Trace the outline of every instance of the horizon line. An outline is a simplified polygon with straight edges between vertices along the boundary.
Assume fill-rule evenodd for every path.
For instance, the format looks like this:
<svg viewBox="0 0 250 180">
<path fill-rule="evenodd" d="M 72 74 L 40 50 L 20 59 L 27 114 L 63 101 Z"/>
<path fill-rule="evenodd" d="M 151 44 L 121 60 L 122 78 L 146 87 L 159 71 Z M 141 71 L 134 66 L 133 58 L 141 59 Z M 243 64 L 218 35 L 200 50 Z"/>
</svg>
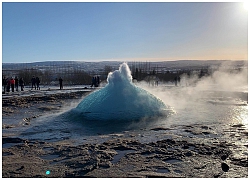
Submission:
<svg viewBox="0 0 250 180">
<path fill-rule="evenodd" d="M 164 59 L 160 60 L 160 58 L 156 60 L 157 59 L 151 58 L 147 59 L 141 60 L 135 59 L 134 60 L 130 59 L 131 60 L 127 59 L 116 59 L 118 60 L 112 59 L 94 60 L 45 60 L 41 61 L 25 62 L 2 62 L 2 64 L 13 64 L 28 63 L 32 63 L 49 62 L 61 62 L 65 61 L 65 62 L 69 61 L 76 62 L 91 62 L 95 63 L 102 62 L 158 62 L 175 61 L 248 61 L 248 59 L 239 59 L 235 60 L 227 59 L 186 59 L 170 60 Z M 155 60 L 152 60 L 153 59 Z"/>
</svg>

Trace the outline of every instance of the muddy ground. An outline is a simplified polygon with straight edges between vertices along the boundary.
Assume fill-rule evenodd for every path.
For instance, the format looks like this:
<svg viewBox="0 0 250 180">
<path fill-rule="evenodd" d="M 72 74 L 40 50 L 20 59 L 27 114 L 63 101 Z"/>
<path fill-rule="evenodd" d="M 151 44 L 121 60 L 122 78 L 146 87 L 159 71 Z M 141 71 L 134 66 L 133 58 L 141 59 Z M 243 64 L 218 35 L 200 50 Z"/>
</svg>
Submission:
<svg viewBox="0 0 250 180">
<path fill-rule="evenodd" d="M 242 124 L 232 124 L 224 126 L 220 135 L 216 134 L 214 125 L 195 124 L 193 125 L 164 128 L 161 127 L 149 129 L 151 134 L 157 133 L 166 134 L 165 138 L 159 138 L 159 140 L 149 141 L 144 142 L 137 139 L 145 135 L 131 132 L 122 132 L 118 134 L 109 134 L 110 138 L 104 142 L 100 143 L 85 143 L 76 145 L 69 139 L 55 142 L 43 141 L 34 141 L 13 136 L 13 134 L 8 134 L 8 129 L 29 126 L 34 119 L 47 113 L 59 112 L 69 101 L 80 99 L 89 92 L 80 91 L 75 92 L 60 94 L 8 97 L 2 99 L 2 116 L 3 120 L 2 129 L 6 130 L 2 135 L 2 177 L 93 177 L 103 178 L 112 177 L 134 177 L 138 178 L 175 177 L 198 178 L 202 177 L 209 178 L 232 178 L 237 177 L 244 178 L 248 177 L 248 128 Z M 173 133 L 175 129 L 182 129 L 183 135 Z M 14 120 L 20 120 L 20 124 L 10 123 Z"/>
</svg>

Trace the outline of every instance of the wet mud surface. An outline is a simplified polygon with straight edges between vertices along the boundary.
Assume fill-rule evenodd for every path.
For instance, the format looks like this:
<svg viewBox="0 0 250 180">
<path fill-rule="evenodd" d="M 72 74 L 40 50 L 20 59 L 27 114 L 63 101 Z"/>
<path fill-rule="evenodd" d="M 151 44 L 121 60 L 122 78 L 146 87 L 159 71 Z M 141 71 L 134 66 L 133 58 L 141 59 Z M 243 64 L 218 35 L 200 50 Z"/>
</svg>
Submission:
<svg viewBox="0 0 250 180">
<path fill-rule="evenodd" d="M 2 141 L 2 177 L 67 177 L 96 177 L 101 178 L 112 177 L 163 178 L 167 177 L 206 178 L 232 178 L 237 177 L 244 178 L 248 178 L 248 130 L 246 126 L 242 124 L 234 124 L 224 125 L 218 130 L 215 125 L 193 124 L 194 125 L 173 126 L 169 128 L 156 127 L 148 130 L 144 133 L 140 133 L 132 131 L 125 131 L 118 134 L 101 134 L 97 137 L 103 140 L 98 143 L 90 140 L 80 144 L 75 144 L 69 139 L 52 142 L 44 140 L 33 140 L 25 139 L 8 134 L 8 129 L 29 126 L 34 119 L 45 114 L 58 112 L 70 102 L 80 99 L 89 92 L 79 92 L 74 93 L 7 98 L 3 98 L 2 103 L 3 128 Z"/>
<path fill-rule="evenodd" d="M 48 94 L 44 92 L 33 94 L 23 95 L 19 96 L 5 97 L 3 95 L 2 102 L 2 111 L 3 121 L 2 128 L 5 129 L 16 127 L 19 125 L 29 125 L 31 120 L 40 116 L 43 116 L 47 114 L 52 114 L 56 112 L 60 112 L 63 107 L 69 106 L 76 101 L 78 101 L 84 96 L 91 92 L 89 91 L 76 91 L 76 92 Z M 22 119 L 22 121 L 19 120 Z"/>
</svg>

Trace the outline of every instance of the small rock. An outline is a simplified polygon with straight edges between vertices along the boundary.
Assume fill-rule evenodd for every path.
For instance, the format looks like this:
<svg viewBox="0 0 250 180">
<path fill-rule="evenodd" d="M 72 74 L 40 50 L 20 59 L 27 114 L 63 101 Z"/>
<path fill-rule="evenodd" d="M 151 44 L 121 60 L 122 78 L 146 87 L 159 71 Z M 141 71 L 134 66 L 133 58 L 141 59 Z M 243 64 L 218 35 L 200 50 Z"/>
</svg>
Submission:
<svg viewBox="0 0 250 180">
<path fill-rule="evenodd" d="M 181 148 L 186 149 L 190 148 L 189 147 L 188 145 L 185 145 Z"/>
<path fill-rule="evenodd" d="M 208 130 L 210 128 L 207 126 L 201 126 L 202 129 L 204 129 Z"/>
<path fill-rule="evenodd" d="M 221 167 L 224 172 L 228 172 L 229 168 L 229 166 L 225 163 L 221 163 Z"/>
<path fill-rule="evenodd" d="M 202 134 L 207 135 L 211 133 L 209 132 L 204 132 L 206 131 L 202 132 Z"/>
<path fill-rule="evenodd" d="M 166 139 L 167 144 L 168 143 L 175 144 L 176 142 L 174 140 L 170 139 Z"/>
<path fill-rule="evenodd" d="M 18 171 L 24 169 L 24 166 L 19 167 L 21 168 L 15 169 Z"/>
<path fill-rule="evenodd" d="M 149 130 L 157 131 L 164 130 L 168 130 L 168 128 L 159 127 L 155 127 L 157 128 L 153 128 Z"/>
<path fill-rule="evenodd" d="M 227 155 L 222 155 L 221 158 L 224 162 L 225 159 L 226 161 Z"/>
<path fill-rule="evenodd" d="M 7 129 L 15 127 L 14 125 L 2 125 L 2 127 L 3 129 Z"/>
<path fill-rule="evenodd" d="M 242 124 L 234 124 L 236 125 L 232 125 L 232 127 L 241 127 L 245 125 Z"/>
<path fill-rule="evenodd" d="M 188 151 L 190 152 L 185 153 L 185 156 L 192 156 L 192 152 Z"/>
<path fill-rule="evenodd" d="M 216 174 L 215 173 L 214 178 L 219 178 L 220 175 L 221 177 L 221 174 Z"/>
</svg>

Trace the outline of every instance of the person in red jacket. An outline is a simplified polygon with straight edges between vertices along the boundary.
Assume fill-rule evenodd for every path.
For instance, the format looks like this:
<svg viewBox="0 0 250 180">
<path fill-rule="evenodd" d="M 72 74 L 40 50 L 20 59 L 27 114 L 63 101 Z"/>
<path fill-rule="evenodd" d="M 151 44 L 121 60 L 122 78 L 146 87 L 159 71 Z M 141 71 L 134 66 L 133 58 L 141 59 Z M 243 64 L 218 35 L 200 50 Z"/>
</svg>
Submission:
<svg viewBox="0 0 250 180">
<path fill-rule="evenodd" d="M 14 78 L 11 78 L 10 83 L 12 91 L 13 92 L 14 92 L 15 82 Z"/>
</svg>

